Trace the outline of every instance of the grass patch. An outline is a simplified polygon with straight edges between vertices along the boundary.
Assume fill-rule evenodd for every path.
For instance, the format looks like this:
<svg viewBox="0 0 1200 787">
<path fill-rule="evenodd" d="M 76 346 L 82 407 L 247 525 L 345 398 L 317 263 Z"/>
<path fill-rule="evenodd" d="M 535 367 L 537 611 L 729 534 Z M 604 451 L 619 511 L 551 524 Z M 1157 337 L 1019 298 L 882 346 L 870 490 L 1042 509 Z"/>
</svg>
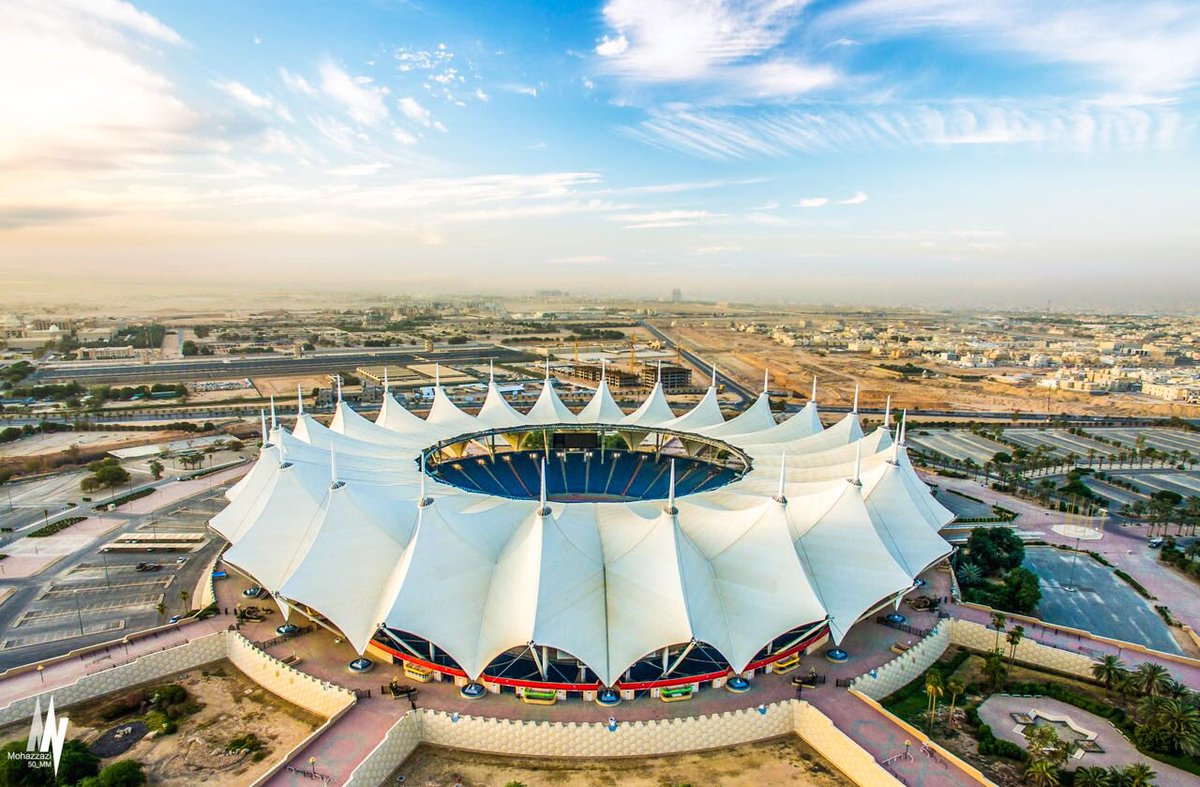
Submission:
<svg viewBox="0 0 1200 787">
<path fill-rule="evenodd" d="M 1157 599 L 1149 591 L 1130 575 L 1121 569 L 1115 569 L 1114 574 L 1123 580 L 1142 596 L 1147 599 L 1152 600 Z"/>
<path fill-rule="evenodd" d="M 101 508 L 108 506 L 115 508 L 147 496 L 155 492 L 156 488 L 146 488 L 117 497 L 107 503 L 100 504 L 96 507 Z"/>
<path fill-rule="evenodd" d="M 80 516 L 75 516 L 62 519 L 38 529 L 27 535 L 31 538 L 41 538 L 51 536 L 76 524 L 85 520 L 88 517 Z"/>
</svg>

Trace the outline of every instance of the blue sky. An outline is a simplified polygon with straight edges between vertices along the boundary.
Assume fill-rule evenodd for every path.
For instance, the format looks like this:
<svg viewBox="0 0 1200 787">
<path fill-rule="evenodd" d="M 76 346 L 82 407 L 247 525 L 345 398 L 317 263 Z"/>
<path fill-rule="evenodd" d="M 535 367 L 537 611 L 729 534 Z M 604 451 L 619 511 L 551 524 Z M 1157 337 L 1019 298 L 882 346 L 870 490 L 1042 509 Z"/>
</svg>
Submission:
<svg viewBox="0 0 1200 787">
<path fill-rule="evenodd" d="M 251 283 L 382 287 L 393 291 L 515 291 L 551 286 L 599 294 L 659 294 L 676 285 L 695 297 L 940 305 L 1062 303 L 1193 308 L 1197 278 L 1197 80 L 1200 75 L 1200 6 L 1193 2 L 1036 2 L 1032 0 L 852 0 L 848 2 L 611 0 L 597 3 L 269 2 L 125 3 L 114 0 L 13 0 L 0 36 L 0 166 L 0 274 L 9 278 L 159 277 L 180 282 L 234 276 Z"/>
</svg>

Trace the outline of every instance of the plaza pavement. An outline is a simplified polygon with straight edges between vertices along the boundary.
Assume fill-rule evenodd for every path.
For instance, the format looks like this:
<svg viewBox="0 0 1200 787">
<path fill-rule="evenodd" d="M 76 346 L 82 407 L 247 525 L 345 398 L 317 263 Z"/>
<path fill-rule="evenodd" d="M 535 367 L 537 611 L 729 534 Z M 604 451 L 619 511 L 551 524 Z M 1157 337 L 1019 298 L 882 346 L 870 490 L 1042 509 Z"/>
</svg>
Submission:
<svg viewBox="0 0 1200 787">
<path fill-rule="evenodd" d="M 1154 783 L 1160 787 L 1196 787 L 1197 777 L 1182 770 L 1143 755 L 1107 720 L 1069 704 L 1049 698 L 1018 697 L 1009 695 L 993 695 L 983 702 L 978 709 L 981 720 L 988 724 L 996 736 L 1024 748 L 1026 744 L 1023 734 L 1016 732 L 1017 723 L 1010 714 L 1039 710 L 1054 716 L 1069 717 L 1077 727 L 1097 734 L 1096 741 L 1105 751 L 1098 753 L 1084 753 L 1082 757 L 1069 759 L 1065 767 L 1071 770 L 1081 767 L 1121 767 L 1140 762 L 1148 764 L 1156 773 Z"/>
</svg>

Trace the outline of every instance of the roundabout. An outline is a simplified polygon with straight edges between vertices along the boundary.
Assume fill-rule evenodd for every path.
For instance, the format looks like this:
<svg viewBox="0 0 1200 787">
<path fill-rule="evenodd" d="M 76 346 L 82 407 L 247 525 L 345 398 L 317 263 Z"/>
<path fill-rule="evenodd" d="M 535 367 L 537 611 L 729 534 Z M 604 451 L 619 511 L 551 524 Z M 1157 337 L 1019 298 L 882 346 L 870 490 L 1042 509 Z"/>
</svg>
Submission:
<svg viewBox="0 0 1200 787">
<path fill-rule="evenodd" d="M 211 523 L 232 544 L 224 558 L 268 592 L 288 619 L 307 618 L 344 636 L 360 655 L 396 664 L 415 682 L 446 681 L 543 703 L 575 695 L 600 703 L 648 694 L 675 701 L 712 685 L 738 692 L 755 673 L 790 669 L 802 653 L 831 642 L 830 657 L 856 621 L 894 604 L 913 589 L 916 576 L 951 552 L 937 531 L 952 518 L 917 477 L 890 422 L 865 434 L 855 410 L 826 429 L 813 403 L 779 423 L 765 391 L 747 410 L 727 420 L 712 385 L 697 406 L 677 416 L 657 384 L 640 407 L 628 414 L 616 405 L 604 381 L 578 414 L 561 404 L 548 377 L 536 404 L 525 414 L 514 409 L 492 383 L 479 413 L 465 413 L 437 385 L 428 418 L 416 417 L 387 395 L 374 423 L 340 402 L 328 427 L 302 412 L 290 430 L 263 417 L 263 450 L 253 470 L 229 492 L 230 504 Z"/>
</svg>

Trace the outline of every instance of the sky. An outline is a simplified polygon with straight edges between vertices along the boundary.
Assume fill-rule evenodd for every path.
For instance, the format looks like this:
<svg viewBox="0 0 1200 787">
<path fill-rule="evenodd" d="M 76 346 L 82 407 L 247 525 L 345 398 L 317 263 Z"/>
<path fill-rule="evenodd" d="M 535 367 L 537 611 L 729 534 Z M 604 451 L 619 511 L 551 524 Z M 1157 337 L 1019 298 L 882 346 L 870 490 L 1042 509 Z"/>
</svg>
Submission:
<svg viewBox="0 0 1200 787">
<path fill-rule="evenodd" d="M 1047 2 L 1043 0 L 619 0 L 566 2 L 167 2 L 103 0 L 6 0 L 0 44 L 0 287 L 78 290 L 93 281 L 374 289 L 386 293 L 515 292 L 552 288 L 593 295 L 666 295 L 676 286 L 694 298 L 922 306 L 1061 306 L 1195 309 L 1200 288 L 1200 91 L 1200 4 L 1190 0 Z"/>
</svg>

